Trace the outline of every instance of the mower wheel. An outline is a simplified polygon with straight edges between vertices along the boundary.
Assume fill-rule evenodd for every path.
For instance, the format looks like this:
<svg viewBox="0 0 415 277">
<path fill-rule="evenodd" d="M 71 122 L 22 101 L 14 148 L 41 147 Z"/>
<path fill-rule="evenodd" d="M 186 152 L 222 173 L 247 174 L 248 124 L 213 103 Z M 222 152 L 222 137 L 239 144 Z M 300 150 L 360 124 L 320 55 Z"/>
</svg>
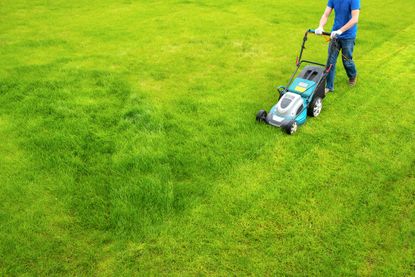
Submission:
<svg viewBox="0 0 415 277">
<path fill-rule="evenodd" d="M 308 115 L 313 117 L 317 117 L 320 114 L 323 107 L 323 101 L 321 97 L 317 96 L 315 97 L 314 97 L 308 108 Z"/>
<path fill-rule="evenodd" d="M 265 110 L 261 110 L 257 113 L 256 117 L 256 121 L 258 122 L 265 121 L 266 116 L 267 118 L 267 112 Z"/>
<path fill-rule="evenodd" d="M 291 122 L 293 123 L 287 125 L 284 129 L 286 133 L 290 135 L 294 134 L 297 131 L 298 127 L 298 123 L 297 125 L 296 121 Z"/>
</svg>

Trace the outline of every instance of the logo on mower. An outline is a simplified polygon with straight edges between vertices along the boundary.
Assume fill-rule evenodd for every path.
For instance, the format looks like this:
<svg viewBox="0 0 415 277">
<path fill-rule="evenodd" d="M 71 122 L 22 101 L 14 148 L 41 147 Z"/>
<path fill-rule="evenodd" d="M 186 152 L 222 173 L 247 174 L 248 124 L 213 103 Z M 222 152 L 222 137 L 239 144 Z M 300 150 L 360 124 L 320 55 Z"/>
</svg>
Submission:
<svg viewBox="0 0 415 277">
<path fill-rule="evenodd" d="M 308 84 L 303 82 L 300 82 L 295 88 L 296 91 L 302 93 L 303 93 L 307 90 Z"/>
</svg>

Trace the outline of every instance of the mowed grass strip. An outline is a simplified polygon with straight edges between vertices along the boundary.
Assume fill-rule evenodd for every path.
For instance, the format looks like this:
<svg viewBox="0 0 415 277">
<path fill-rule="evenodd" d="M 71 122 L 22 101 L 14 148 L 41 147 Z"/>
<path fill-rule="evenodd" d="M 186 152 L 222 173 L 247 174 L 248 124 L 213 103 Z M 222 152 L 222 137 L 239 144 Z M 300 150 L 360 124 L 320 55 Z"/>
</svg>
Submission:
<svg viewBox="0 0 415 277">
<path fill-rule="evenodd" d="M 262 2 L 230 1 L 123 1 L 56 1 L 49 3 L 42 1 L 6 1 L 0 10 L 0 261 L 0 273 L 7 275 L 61 275 L 200 274 L 381 275 L 409 275 L 414 269 L 414 127 L 414 101 L 411 95 L 415 56 L 413 24 L 410 17 L 402 18 L 399 11 L 413 12 L 415 7 L 409 0 L 397 3 L 376 1 L 362 3 L 362 15 L 355 56 L 359 72 L 359 85 L 351 90 L 346 86 L 346 77 L 339 64 L 336 91 L 325 99 L 323 112 L 319 118 L 309 120 L 294 137 L 288 137 L 276 129 L 253 123 L 256 110 L 269 107 L 276 102 L 274 86 L 285 84 L 292 71 L 304 30 L 316 24 L 325 5 L 302 1 Z M 321 38 L 311 37 L 306 52 L 307 58 L 325 61 L 327 43 Z"/>
</svg>

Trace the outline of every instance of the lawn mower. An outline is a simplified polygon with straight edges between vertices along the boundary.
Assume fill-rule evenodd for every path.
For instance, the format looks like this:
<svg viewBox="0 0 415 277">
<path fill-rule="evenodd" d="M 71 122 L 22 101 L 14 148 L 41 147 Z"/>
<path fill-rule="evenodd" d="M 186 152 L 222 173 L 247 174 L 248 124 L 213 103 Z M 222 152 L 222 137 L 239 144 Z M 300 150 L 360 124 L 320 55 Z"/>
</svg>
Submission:
<svg viewBox="0 0 415 277">
<path fill-rule="evenodd" d="M 317 117 L 321 112 L 323 105 L 323 100 L 325 96 L 325 83 L 327 76 L 333 65 L 328 66 L 315 62 L 302 59 L 303 52 L 307 39 L 308 33 L 315 33 L 314 30 L 309 29 L 304 36 L 299 56 L 296 62 L 296 68 L 287 85 L 278 87 L 279 97 L 278 103 L 274 105 L 268 113 L 264 110 L 260 110 L 257 114 L 256 119 L 259 122 L 264 122 L 270 125 L 282 128 L 287 133 L 291 135 L 297 131 L 298 127 L 306 122 L 307 116 Z M 296 78 L 294 78 L 297 74 L 302 64 L 307 64 Z M 331 33 L 323 32 L 323 35 L 330 36 Z"/>
</svg>

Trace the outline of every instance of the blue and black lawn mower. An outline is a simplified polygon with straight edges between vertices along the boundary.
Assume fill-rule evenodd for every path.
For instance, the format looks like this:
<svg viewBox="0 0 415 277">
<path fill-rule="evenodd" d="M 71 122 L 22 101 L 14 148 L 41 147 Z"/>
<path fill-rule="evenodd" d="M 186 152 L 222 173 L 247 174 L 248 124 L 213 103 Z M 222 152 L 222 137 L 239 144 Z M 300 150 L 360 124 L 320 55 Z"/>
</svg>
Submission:
<svg viewBox="0 0 415 277">
<path fill-rule="evenodd" d="M 325 82 L 328 74 L 332 67 L 312 61 L 302 60 L 302 56 L 309 33 L 315 33 L 315 31 L 310 29 L 305 33 L 299 56 L 296 63 L 297 68 L 291 77 L 287 86 L 282 86 L 278 87 L 279 97 L 278 103 L 274 105 L 268 113 L 264 110 L 259 111 L 255 119 L 259 122 L 264 122 L 270 125 L 282 128 L 287 133 L 291 135 L 297 131 L 298 127 L 306 122 L 307 114 L 313 117 L 317 117 L 321 112 L 323 105 L 323 100 L 325 96 Z M 294 79 L 302 64 L 311 64 L 304 67 L 300 74 Z M 330 36 L 330 33 L 323 32 L 323 35 Z"/>
</svg>

